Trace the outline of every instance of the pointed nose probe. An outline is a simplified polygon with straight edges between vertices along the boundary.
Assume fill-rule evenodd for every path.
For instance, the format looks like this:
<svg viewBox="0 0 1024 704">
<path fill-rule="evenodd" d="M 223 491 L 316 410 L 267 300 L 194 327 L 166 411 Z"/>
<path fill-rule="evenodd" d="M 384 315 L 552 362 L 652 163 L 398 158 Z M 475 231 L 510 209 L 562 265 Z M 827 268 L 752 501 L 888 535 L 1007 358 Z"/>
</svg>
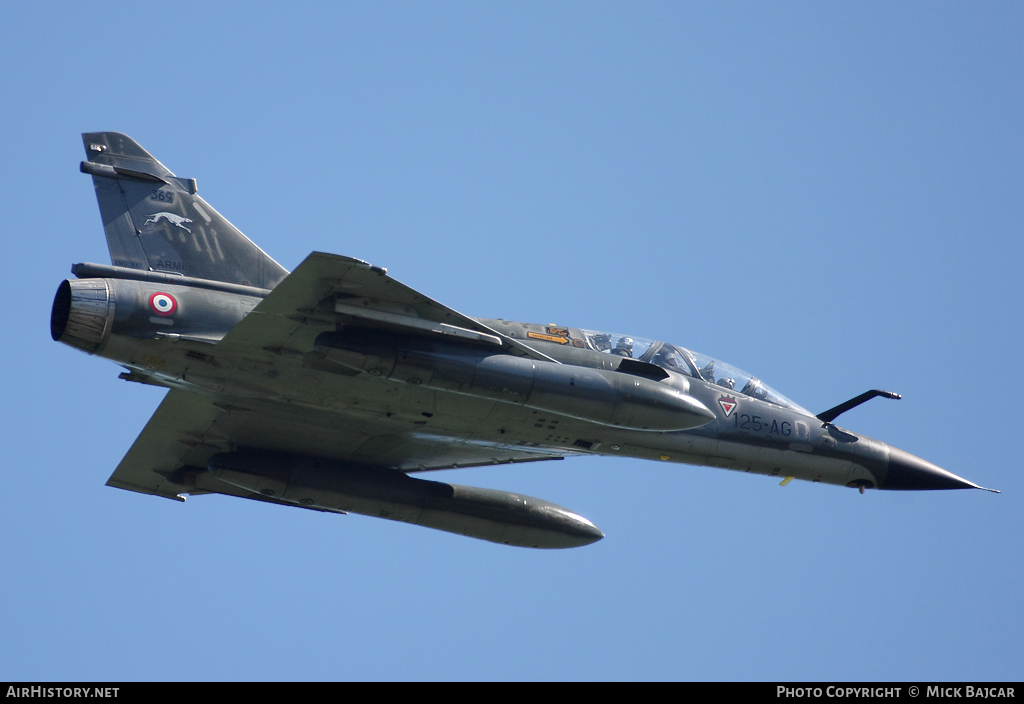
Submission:
<svg viewBox="0 0 1024 704">
<path fill-rule="evenodd" d="M 888 469 L 878 488 L 886 490 L 919 490 L 978 489 L 999 493 L 998 491 L 979 486 L 908 452 L 889 445 Z"/>
</svg>

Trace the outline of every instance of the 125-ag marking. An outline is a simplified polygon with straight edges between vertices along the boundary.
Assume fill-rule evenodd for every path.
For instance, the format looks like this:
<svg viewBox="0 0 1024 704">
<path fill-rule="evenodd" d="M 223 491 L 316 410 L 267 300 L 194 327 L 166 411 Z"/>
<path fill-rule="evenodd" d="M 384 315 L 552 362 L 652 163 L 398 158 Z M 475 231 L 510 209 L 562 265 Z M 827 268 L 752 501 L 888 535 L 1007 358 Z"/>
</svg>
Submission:
<svg viewBox="0 0 1024 704">
<path fill-rule="evenodd" d="M 790 436 L 792 433 L 792 424 L 788 421 L 782 421 L 781 423 L 776 419 L 770 419 L 759 416 L 746 414 L 734 414 L 734 427 L 739 430 L 757 432 L 761 432 L 783 436 Z"/>
</svg>

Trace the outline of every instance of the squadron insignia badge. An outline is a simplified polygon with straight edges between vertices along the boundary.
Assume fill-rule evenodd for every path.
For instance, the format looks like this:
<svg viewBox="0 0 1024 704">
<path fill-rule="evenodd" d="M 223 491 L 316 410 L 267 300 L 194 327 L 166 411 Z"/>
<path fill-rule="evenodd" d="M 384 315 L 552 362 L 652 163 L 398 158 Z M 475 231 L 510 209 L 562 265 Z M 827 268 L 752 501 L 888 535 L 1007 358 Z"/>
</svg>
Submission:
<svg viewBox="0 0 1024 704">
<path fill-rule="evenodd" d="M 719 402 L 724 412 L 726 417 L 729 417 L 738 405 L 735 397 L 729 396 L 720 396 Z"/>
<path fill-rule="evenodd" d="M 154 214 L 143 223 L 146 225 L 158 223 L 161 219 L 165 219 L 169 222 L 177 227 L 182 229 L 191 234 L 191 229 L 185 226 L 194 222 L 190 219 L 173 213 L 165 212 L 159 212 Z"/>
</svg>

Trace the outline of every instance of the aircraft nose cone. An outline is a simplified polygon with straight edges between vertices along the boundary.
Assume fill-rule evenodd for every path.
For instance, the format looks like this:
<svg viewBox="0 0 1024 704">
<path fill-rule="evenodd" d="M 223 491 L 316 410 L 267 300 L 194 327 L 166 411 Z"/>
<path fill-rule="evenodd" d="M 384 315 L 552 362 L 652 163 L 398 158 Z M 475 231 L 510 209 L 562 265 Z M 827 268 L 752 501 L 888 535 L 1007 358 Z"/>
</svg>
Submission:
<svg viewBox="0 0 1024 704">
<path fill-rule="evenodd" d="M 914 455 L 898 448 L 889 446 L 888 470 L 879 488 L 887 490 L 930 490 L 983 488 Z"/>
</svg>

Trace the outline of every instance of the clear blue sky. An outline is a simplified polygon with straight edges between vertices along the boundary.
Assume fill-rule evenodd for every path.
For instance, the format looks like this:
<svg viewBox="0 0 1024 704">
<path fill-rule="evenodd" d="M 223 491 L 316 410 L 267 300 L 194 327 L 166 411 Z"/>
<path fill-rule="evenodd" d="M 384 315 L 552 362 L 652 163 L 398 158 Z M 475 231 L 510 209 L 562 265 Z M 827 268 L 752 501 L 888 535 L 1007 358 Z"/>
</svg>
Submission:
<svg viewBox="0 0 1024 704">
<path fill-rule="evenodd" d="M 6 3 L 0 11 L 3 232 L 10 255 L 1 291 L 4 497 L 0 500 L 0 679 L 543 679 L 1020 680 L 1024 671 L 1024 518 L 1021 467 L 1022 231 L 1024 224 L 1024 7 L 1019 3 L 125 3 Z M 745 368 L 814 412 L 874 387 L 901 392 L 902 402 L 876 400 L 845 415 L 842 423 L 1002 492 L 869 493 L 702 468 L 600 458 L 445 473 L 448 480 L 527 493 L 570 507 L 598 523 L 608 538 L 585 549 L 548 552 L 514 549 L 371 518 L 331 516 L 215 496 L 177 503 L 104 487 L 105 481 L 161 399 L 161 390 L 118 381 L 119 367 L 50 341 L 47 322 L 53 294 L 74 261 L 109 261 L 91 183 L 79 170 L 82 131 L 125 131 L 181 177 L 195 177 L 205 198 L 289 269 L 313 249 L 357 256 L 465 314 L 614 330 L 681 344 Z"/>
</svg>

